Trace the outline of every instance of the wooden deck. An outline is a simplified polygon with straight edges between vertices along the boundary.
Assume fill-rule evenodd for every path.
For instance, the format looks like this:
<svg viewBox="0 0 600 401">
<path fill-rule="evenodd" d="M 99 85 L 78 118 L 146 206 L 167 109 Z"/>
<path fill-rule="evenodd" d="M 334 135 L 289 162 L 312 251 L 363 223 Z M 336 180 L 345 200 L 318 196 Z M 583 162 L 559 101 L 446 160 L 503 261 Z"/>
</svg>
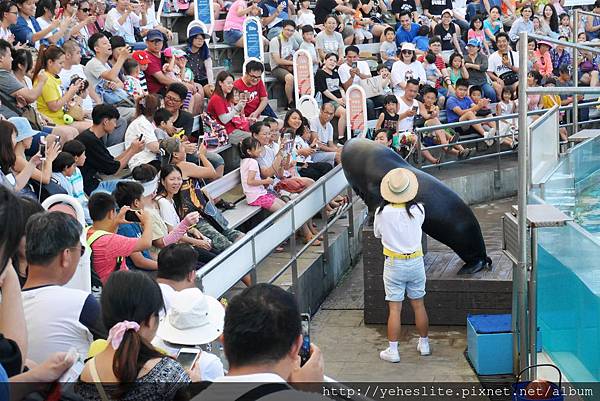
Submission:
<svg viewBox="0 0 600 401">
<path fill-rule="evenodd" d="M 430 323 L 434 325 L 465 325 L 467 314 L 494 313 L 510 313 L 512 298 L 512 264 L 502 251 L 501 217 L 515 202 L 514 197 L 472 207 L 481 226 L 488 254 L 493 260 L 492 268 L 469 276 L 460 276 L 456 274 L 464 263 L 454 252 L 444 245 L 428 237 L 425 261 L 427 281 L 425 302 L 428 308 Z M 385 323 L 387 316 L 387 308 L 384 301 L 382 275 L 383 257 L 379 240 L 374 238 L 367 229 L 364 234 L 363 256 L 364 260 L 365 302 L 365 323 Z M 410 307 L 404 307 L 402 321 L 410 325 L 415 321 Z"/>
</svg>

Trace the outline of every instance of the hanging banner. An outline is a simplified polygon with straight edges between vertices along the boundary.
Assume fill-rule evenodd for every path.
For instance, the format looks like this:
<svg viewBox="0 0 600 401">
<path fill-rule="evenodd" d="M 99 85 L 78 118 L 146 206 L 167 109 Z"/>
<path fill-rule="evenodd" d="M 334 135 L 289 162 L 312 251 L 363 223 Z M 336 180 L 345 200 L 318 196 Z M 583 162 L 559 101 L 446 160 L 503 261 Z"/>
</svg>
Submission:
<svg viewBox="0 0 600 401">
<path fill-rule="evenodd" d="M 262 35 L 262 26 L 259 17 L 247 17 L 243 23 L 244 53 L 244 57 L 246 60 L 253 58 L 263 62 L 264 60 L 264 53 Z"/>
<path fill-rule="evenodd" d="M 313 63 L 310 54 L 306 50 L 298 49 L 293 55 L 293 69 L 295 90 L 296 104 L 299 104 L 299 100 L 303 95 L 314 97 L 314 86 Z"/>
<path fill-rule="evenodd" d="M 367 129 L 367 121 L 366 94 L 363 88 L 359 85 L 353 83 L 346 92 L 346 101 L 347 135 L 347 140 L 358 136 L 365 137 Z"/>
<path fill-rule="evenodd" d="M 212 31 L 214 24 L 214 6 L 212 0 L 194 0 L 194 17 L 195 21 L 202 22 L 208 28 L 206 32 L 212 35 Z"/>
</svg>

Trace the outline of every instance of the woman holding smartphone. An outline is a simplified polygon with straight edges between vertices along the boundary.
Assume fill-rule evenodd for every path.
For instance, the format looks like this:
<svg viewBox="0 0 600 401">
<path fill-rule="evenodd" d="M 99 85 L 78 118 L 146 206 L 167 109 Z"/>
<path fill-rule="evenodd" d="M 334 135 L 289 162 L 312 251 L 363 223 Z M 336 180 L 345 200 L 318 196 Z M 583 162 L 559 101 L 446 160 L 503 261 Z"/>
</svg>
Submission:
<svg viewBox="0 0 600 401">
<path fill-rule="evenodd" d="M 129 169 L 132 170 L 136 167 L 143 164 L 151 164 L 158 170 L 160 167 L 159 152 L 160 154 L 159 142 L 155 134 L 155 128 L 153 122 L 154 115 L 161 106 L 161 96 L 154 94 L 150 94 L 138 99 L 136 107 L 136 118 L 131 122 L 126 131 L 124 139 L 126 148 L 136 140 L 144 141 L 144 149 L 132 157 L 128 163 Z"/>
</svg>

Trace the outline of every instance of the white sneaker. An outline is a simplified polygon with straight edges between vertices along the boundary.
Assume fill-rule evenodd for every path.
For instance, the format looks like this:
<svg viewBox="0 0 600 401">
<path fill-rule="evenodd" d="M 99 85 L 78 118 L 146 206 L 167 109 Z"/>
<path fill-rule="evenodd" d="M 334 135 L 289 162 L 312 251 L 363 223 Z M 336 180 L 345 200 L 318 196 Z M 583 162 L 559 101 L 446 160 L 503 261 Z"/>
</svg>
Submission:
<svg viewBox="0 0 600 401">
<path fill-rule="evenodd" d="M 380 352 L 380 359 L 393 363 L 397 363 L 400 362 L 400 356 L 398 352 L 393 352 L 389 347 L 384 350 Z"/>
<path fill-rule="evenodd" d="M 494 137 L 496 132 L 495 128 L 491 128 L 490 130 L 485 133 L 484 134 L 484 138 L 492 138 Z M 485 141 L 485 142 L 488 147 L 490 147 L 494 145 L 494 141 L 493 139 L 489 139 Z"/>
<path fill-rule="evenodd" d="M 418 344 L 417 345 L 417 349 L 421 354 L 421 356 L 427 356 L 431 354 L 429 342 L 428 338 L 419 338 Z"/>
</svg>

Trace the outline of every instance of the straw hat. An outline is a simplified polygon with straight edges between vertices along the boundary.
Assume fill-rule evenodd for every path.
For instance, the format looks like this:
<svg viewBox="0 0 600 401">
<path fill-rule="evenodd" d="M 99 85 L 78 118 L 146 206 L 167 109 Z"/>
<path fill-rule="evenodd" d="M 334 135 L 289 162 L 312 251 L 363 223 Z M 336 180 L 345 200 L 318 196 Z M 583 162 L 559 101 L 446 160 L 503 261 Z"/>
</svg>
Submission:
<svg viewBox="0 0 600 401">
<path fill-rule="evenodd" d="M 203 294 L 197 287 L 176 292 L 173 298 L 170 309 L 165 317 L 160 323 L 157 332 L 157 336 L 163 340 L 173 344 L 190 345 L 197 345 L 210 343 L 219 337 L 223 331 L 225 310 L 218 300 L 210 296 Z"/>
<path fill-rule="evenodd" d="M 387 173 L 382 180 L 380 187 L 381 196 L 387 201 L 393 203 L 405 203 L 415 198 L 418 190 L 418 183 L 416 175 L 410 170 L 403 168 L 396 168 Z"/>
</svg>

